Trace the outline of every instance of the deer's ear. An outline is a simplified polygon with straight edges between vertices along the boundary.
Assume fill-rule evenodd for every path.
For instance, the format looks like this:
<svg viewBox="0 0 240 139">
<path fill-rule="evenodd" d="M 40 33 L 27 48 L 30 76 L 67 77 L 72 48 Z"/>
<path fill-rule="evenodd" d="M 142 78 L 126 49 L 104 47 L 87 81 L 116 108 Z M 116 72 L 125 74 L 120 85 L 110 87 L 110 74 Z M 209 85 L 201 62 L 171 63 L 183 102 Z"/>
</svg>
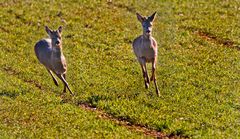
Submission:
<svg viewBox="0 0 240 139">
<path fill-rule="evenodd" d="M 136 12 L 137 18 L 141 23 L 143 22 L 145 18 L 141 15 L 138 13 L 137 14 Z"/>
<path fill-rule="evenodd" d="M 58 31 L 60 33 L 62 33 L 62 26 L 59 26 Z"/>
<path fill-rule="evenodd" d="M 156 12 L 155 12 L 149 17 L 148 18 L 150 22 L 153 22 L 155 18 Z"/>
<path fill-rule="evenodd" d="M 52 30 L 48 28 L 50 27 L 46 26 L 45 27 L 46 32 L 50 35 L 52 34 Z"/>
</svg>

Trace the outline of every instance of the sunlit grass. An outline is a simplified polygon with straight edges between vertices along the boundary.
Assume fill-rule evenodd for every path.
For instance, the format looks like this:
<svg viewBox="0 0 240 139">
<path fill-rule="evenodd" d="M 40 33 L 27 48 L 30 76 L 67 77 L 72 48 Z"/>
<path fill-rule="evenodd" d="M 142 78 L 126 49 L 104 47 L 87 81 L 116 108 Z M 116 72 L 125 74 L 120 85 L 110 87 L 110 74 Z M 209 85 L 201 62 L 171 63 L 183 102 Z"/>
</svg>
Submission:
<svg viewBox="0 0 240 139">
<path fill-rule="evenodd" d="M 240 128 L 239 122 L 240 62 L 240 52 L 236 48 L 240 42 L 239 36 L 240 32 L 239 25 L 239 1 L 233 1 L 154 1 L 130 2 L 126 0 L 113 2 L 111 5 L 104 1 L 62 1 L 18 1 L 14 2 L 10 1 L 1 2 L 0 19 L 0 38 L 1 94 L 0 101 L 2 105 L 0 110 L 1 114 L 0 133 L 7 137 L 36 137 L 40 134 L 44 137 L 50 136 L 57 137 L 97 136 L 109 138 L 114 137 L 135 137 L 135 133 L 106 120 L 97 119 L 94 113 L 84 111 L 74 105 L 78 103 L 88 103 L 118 118 L 124 119 L 133 124 L 138 124 L 170 134 L 184 135 L 197 138 L 238 138 Z M 43 66 L 38 63 L 33 51 L 33 47 L 37 40 L 47 36 L 44 30 L 44 24 L 56 29 L 59 25 L 63 25 L 63 50 L 68 63 L 67 79 L 76 96 L 66 104 L 61 104 L 60 94 L 63 86 L 56 87 L 51 78 Z M 159 43 L 159 52 L 157 68 L 157 77 L 161 97 L 156 96 L 153 84 L 150 84 L 150 90 L 145 90 L 139 64 L 133 54 L 130 42 L 141 33 L 141 27 L 136 18 L 134 11 L 138 11 L 144 15 L 148 15 L 157 10 L 157 16 L 154 24 L 153 35 Z M 206 39 L 198 35 L 196 31 L 204 31 L 212 34 L 221 39 L 232 40 L 234 48 Z M 33 112 L 38 120 L 30 120 Z M 81 122 L 85 122 L 86 128 L 81 127 Z M 29 123 L 24 123 L 24 119 L 30 119 Z M 41 90 L 36 86 L 41 85 Z M 44 126 L 45 122 L 51 123 Z"/>
</svg>

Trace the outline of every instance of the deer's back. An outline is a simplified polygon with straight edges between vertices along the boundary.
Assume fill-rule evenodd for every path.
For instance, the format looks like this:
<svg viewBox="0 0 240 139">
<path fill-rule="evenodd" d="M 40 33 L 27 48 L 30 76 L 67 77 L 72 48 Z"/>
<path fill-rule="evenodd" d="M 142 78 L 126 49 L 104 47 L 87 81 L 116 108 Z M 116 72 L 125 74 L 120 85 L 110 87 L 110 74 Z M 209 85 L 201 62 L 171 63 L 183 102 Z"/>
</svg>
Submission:
<svg viewBox="0 0 240 139">
<path fill-rule="evenodd" d="M 49 39 L 43 39 L 39 41 L 38 41 L 35 46 L 34 51 L 35 49 L 35 53 L 37 57 L 40 62 L 41 63 L 47 67 L 50 68 L 51 66 L 50 61 L 52 49 L 51 44 L 51 40 Z"/>
<path fill-rule="evenodd" d="M 149 39 L 144 38 L 141 36 L 137 37 L 133 42 L 133 48 L 134 52 L 138 59 L 139 58 L 145 58 L 147 62 L 149 62 L 153 60 L 157 55 L 157 44 L 154 38 L 152 37 Z"/>
</svg>

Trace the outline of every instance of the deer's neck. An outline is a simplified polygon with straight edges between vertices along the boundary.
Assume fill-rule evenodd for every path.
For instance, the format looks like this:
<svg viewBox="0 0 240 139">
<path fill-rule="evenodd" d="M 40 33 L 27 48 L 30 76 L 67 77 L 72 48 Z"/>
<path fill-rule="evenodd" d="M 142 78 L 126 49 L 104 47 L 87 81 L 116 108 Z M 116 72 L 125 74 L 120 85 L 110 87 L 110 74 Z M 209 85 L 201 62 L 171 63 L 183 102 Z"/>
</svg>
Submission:
<svg viewBox="0 0 240 139">
<path fill-rule="evenodd" d="M 61 58 L 62 54 L 63 56 L 62 49 L 60 46 L 59 48 L 53 47 L 52 50 L 52 56 L 55 58 Z"/>
<path fill-rule="evenodd" d="M 141 42 L 142 47 L 146 47 L 147 49 L 147 47 L 151 48 L 152 46 L 152 36 L 150 35 L 142 35 Z"/>
<path fill-rule="evenodd" d="M 144 34 L 143 33 L 142 38 L 146 40 L 150 40 L 151 39 L 151 35 L 148 35 Z"/>
</svg>

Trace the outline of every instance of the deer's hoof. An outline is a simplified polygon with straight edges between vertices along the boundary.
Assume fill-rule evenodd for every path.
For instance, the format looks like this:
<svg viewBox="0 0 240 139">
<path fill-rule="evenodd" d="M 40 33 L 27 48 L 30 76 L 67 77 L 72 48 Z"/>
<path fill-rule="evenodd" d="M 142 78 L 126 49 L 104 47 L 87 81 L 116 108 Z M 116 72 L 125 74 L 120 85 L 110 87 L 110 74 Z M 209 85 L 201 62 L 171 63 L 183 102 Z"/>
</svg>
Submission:
<svg viewBox="0 0 240 139">
<path fill-rule="evenodd" d="M 150 81 L 153 81 L 153 77 L 152 78 L 151 76 Z"/>
<path fill-rule="evenodd" d="M 59 86 L 59 83 L 58 82 L 54 82 L 56 86 Z"/>
<path fill-rule="evenodd" d="M 75 96 L 75 94 L 71 92 L 71 95 L 74 96 Z"/>
<path fill-rule="evenodd" d="M 149 87 L 149 83 L 145 83 L 145 88 L 148 89 Z"/>
<path fill-rule="evenodd" d="M 160 96 L 160 92 L 157 88 L 156 90 L 156 93 L 159 98 Z"/>
</svg>

